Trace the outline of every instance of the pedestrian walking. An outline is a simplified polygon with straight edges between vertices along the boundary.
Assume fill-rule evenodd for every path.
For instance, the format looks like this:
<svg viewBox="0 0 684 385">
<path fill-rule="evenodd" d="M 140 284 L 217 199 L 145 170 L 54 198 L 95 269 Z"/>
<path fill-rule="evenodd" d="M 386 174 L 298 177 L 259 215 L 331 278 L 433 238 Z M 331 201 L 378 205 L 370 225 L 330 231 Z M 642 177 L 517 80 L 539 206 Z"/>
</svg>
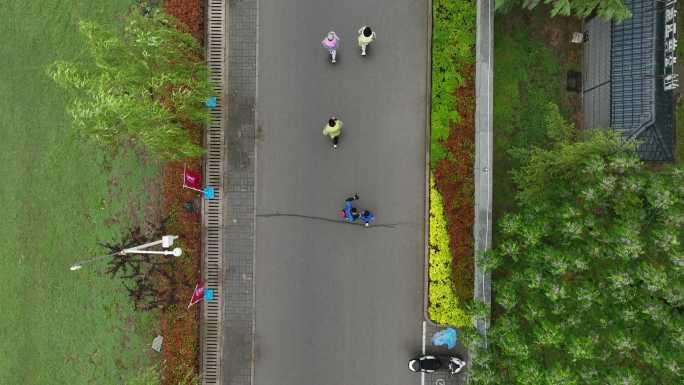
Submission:
<svg viewBox="0 0 684 385">
<path fill-rule="evenodd" d="M 336 63 L 336 54 L 340 39 L 338 35 L 334 31 L 330 31 L 326 36 L 321 42 L 322 46 L 327 50 L 328 50 L 330 59 L 333 64 Z"/>
<path fill-rule="evenodd" d="M 344 209 L 342 211 L 343 216 L 345 221 L 352 223 L 358 219 L 360 215 L 357 208 L 353 206 L 352 202 L 359 199 L 358 193 L 353 196 L 345 199 Z"/>
<path fill-rule="evenodd" d="M 333 149 L 336 149 L 338 146 L 339 138 L 342 132 L 343 122 L 333 115 L 328 121 L 323 130 L 323 135 L 328 136 L 333 144 Z"/>
<path fill-rule="evenodd" d="M 361 55 L 366 57 L 366 50 L 367 46 L 375 40 L 376 36 L 375 32 L 368 26 L 362 26 L 358 31 L 358 44 L 361 49 Z"/>
</svg>

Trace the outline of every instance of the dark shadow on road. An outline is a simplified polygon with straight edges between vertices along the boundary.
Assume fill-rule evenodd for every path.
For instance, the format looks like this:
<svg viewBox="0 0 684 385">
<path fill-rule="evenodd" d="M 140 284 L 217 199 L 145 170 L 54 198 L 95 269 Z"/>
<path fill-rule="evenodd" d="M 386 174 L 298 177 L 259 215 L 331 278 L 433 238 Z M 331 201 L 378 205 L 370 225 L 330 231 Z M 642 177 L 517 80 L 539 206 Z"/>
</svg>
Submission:
<svg viewBox="0 0 684 385">
<path fill-rule="evenodd" d="M 297 214 L 279 213 L 276 213 L 269 214 L 258 214 L 255 216 L 264 218 L 279 217 L 291 217 L 323 221 L 348 225 L 354 225 L 358 226 L 365 227 L 362 223 L 353 223 L 347 222 L 340 220 L 335 219 Z M 372 224 L 367 228 L 375 228 L 379 227 L 386 228 L 395 228 L 401 223 L 392 223 L 388 224 Z"/>
</svg>

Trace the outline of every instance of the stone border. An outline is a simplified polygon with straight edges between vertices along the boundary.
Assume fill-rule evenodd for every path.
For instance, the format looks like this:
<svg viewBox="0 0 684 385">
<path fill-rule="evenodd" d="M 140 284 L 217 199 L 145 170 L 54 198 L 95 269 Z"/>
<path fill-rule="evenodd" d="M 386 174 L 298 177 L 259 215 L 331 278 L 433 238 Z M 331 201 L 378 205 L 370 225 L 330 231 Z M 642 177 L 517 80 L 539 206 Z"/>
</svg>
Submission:
<svg viewBox="0 0 684 385">
<path fill-rule="evenodd" d="M 428 313 L 429 303 L 429 240 L 430 218 L 430 177 L 431 137 L 431 103 L 432 89 L 431 85 L 432 63 L 432 0 L 427 0 L 428 10 L 428 35 L 427 41 L 428 53 L 428 64 L 426 73 L 427 83 L 426 107 L 427 105 L 425 131 L 426 135 L 425 154 L 425 188 L 424 215 L 425 219 L 424 226 L 424 291 L 423 316 L 424 320 L 429 324 L 435 326 L 439 325 L 431 320 Z"/>
<path fill-rule="evenodd" d="M 477 0 L 476 64 L 475 96 L 476 100 L 475 121 L 476 157 L 474 166 L 475 189 L 475 212 L 474 233 L 475 247 L 474 298 L 484 302 L 489 310 L 491 307 L 491 274 L 483 270 L 479 264 L 477 256 L 490 249 L 492 236 L 492 176 L 493 138 L 492 124 L 493 92 L 493 28 L 494 6 L 493 0 Z M 477 321 L 475 325 L 484 337 L 484 342 L 486 345 L 486 334 L 489 327 L 489 316 Z"/>
</svg>

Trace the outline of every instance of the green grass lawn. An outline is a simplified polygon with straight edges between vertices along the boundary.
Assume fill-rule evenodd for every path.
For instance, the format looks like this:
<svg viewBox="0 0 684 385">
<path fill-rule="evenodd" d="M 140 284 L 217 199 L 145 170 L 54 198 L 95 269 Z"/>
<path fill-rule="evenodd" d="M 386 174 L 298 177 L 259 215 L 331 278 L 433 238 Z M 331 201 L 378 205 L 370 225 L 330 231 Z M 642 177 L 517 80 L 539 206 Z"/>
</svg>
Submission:
<svg viewBox="0 0 684 385">
<path fill-rule="evenodd" d="M 494 159 L 494 218 L 498 218 L 504 213 L 513 210 L 515 206 L 513 200 L 515 189 L 509 173 L 517 165 L 507 151 L 515 147 L 529 147 L 535 145 L 542 145 L 547 138 L 543 123 L 547 103 L 553 102 L 559 105 L 562 114 L 567 118 L 579 108 L 579 96 L 568 94 L 565 88 L 567 70 L 580 68 L 578 48 L 568 45 L 569 33 L 579 27 L 579 21 L 567 18 L 549 18 L 547 8 L 539 6 L 533 11 L 514 10 L 506 14 L 498 15 L 495 21 L 494 70 L 494 136 L 495 140 Z"/>
<path fill-rule="evenodd" d="M 55 59 L 75 59 L 81 49 L 76 23 L 82 19 L 117 22 L 132 0 L 0 0 L 0 68 L 1 74 L 0 99 L 0 163 L 1 167 L 0 200 L 3 212 L 0 222 L 0 293 L 0 384 L 69 384 L 121 385 L 139 368 L 149 363 L 152 323 L 151 316 L 134 313 L 120 282 L 98 274 L 102 264 L 72 272 L 68 268 L 73 262 L 102 252 L 95 242 L 115 239 L 130 222 L 142 220 L 138 207 L 145 207 L 144 185 L 156 171 L 156 165 L 141 166 L 134 155 L 126 154 L 112 163 L 107 173 L 98 164 L 102 157 L 98 152 L 81 142 L 71 128 L 69 119 L 65 112 L 65 94 L 46 76 L 45 67 Z"/>
</svg>

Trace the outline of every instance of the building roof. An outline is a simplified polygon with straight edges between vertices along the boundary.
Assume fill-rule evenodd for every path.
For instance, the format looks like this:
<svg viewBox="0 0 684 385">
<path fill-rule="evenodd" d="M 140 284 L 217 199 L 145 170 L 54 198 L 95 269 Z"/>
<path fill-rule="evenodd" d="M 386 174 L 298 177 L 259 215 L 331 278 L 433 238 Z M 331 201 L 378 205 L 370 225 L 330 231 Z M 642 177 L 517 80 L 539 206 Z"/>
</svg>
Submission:
<svg viewBox="0 0 684 385">
<path fill-rule="evenodd" d="M 588 40 L 584 47 L 584 70 L 583 100 L 585 115 L 585 128 L 611 128 L 620 132 L 626 137 L 642 141 L 637 150 L 642 160 L 667 161 L 673 159 L 674 136 L 673 131 L 674 121 L 672 91 L 663 91 L 663 34 L 664 22 L 662 11 L 657 11 L 655 0 L 625 0 L 625 5 L 629 7 L 633 17 L 621 23 L 609 23 L 594 17 L 585 24 Z M 609 73 L 605 72 L 609 62 Z"/>
<path fill-rule="evenodd" d="M 604 128 L 610 127 L 610 97 L 611 87 L 610 83 L 611 45 L 611 24 L 597 18 L 592 18 L 585 23 L 585 34 L 587 38 L 584 45 L 582 81 L 584 113 L 584 128 L 591 128 L 599 127 Z"/>
</svg>

